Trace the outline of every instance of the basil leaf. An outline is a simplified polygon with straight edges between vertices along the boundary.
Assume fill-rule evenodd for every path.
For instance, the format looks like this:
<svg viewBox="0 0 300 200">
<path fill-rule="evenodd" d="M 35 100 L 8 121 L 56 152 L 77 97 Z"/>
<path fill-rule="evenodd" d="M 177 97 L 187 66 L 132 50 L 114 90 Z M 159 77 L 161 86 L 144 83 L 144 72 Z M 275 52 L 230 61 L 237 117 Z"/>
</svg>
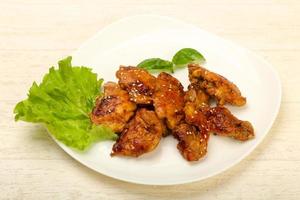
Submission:
<svg viewBox="0 0 300 200">
<path fill-rule="evenodd" d="M 143 61 L 137 65 L 139 67 L 147 70 L 151 72 L 155 72 L 166 71 L 173 73 L 174 72 L 173 67 L 173 63 L 169 61 L 158 58 L 151 58 Z"/>
<path fill-rule="evenodd" d="M 190 48 L 184 48 L 180 50 L 173 56 L 172 62 L 174 63 L 175 67 L 185 67 L 187 64 L 192 63 L 198 63 L 200 64 L 205 62 L 205 59 L 202 54 L 197 51 L 197 50 Z"/>
</svg>

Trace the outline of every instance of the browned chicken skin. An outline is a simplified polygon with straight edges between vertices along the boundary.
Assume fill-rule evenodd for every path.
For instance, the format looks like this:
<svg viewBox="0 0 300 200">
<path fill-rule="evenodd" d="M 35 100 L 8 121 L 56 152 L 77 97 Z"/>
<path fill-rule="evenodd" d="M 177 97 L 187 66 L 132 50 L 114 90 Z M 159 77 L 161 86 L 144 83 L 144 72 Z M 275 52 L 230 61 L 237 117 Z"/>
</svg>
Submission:
<svg viewBox="0 0 300 200">
<path fill-rule="evenodd" d="M 196 161 L 206 156 L 209 137 L 209 133 L 213 133 L 224 136 L 231 137 L 237 140 L 244 141 L 254 137 L 254 131 L 250 122 L 240 120 L 231 114 L 229 110 L 221 105 L 228 103 L 234 105 L 241 106 L 246 103 L 246 98 L 242 97 L 240 92 L 237 86 L 218 74 L 209 71 L 196 64 L 189 64 L 189 78 L 191 83 L 188 87 L 188 91 L 184 92 L 181 83 L 175 78 L 169 74 L 162 72 L 156 78 L 143 69 L 135 67 L 127 67 L 121 66 L 116 75 L 119 80 L 118 84 L 110 82 L 104 85 L 104 96 L 96 101 L 96 106 L 91 115 L 92 122 L 96 124 L 104 124 L 111 128 L 117 133 L 121 133 L 119 138 L 113 147 L 111 155 L 113 156 L 117 155 L 137 157 L 145 153 L 150 152 L 156 148 L 163 134 L 167 132 L 166 125 L 178 141 L 177 147 L 184 158 L 189 161 Z M 214 107 L 210 107 L 210 98 L 216 98 L 218 106 Z"/>
<path fill-rule="evenodd" d="M 192 84 L 196 84 L 200 86 L 201 88 L 205 90 L 205 92 L 216 99 L 219 105 L 223 106 L 226 102 L 227 103 L 238 106 L 243 106 L 246 102 L 246 98 L 242 96 L 240 91 L 237 86 L 222 76 L 213 72 L 211 72 L 197 64 L 190 64 L 188 65 L 189 73 L 189 78 Z"/>
<path fill-rule="evenodd" d="M 179 142 L 177 145 L 177 147 L 181 154 L 186 160 L 191 161 L 196 161 L 200 159 L 206 155 L 207 151 L 207 147 L 209 136 L 207 130 L 203 128 L 199 130 L 198 128 L 185 122 L 181 122 L 181 124 L 175 127 L 172 133 L 173 135 Z M 198 85 L 194 84 L 190 84 L 188 87 L 188 91 L 186 91 L 184 96 L 184 100 L 187 104 L 191 104 L 198 108 L 198 107 L 207 106 L 209 103 L 209 97 Z"/>
<path fill-rule="evenodd" d="M 151 104 L 152 102 L 152 96 L 154 92 L 155 88 L 155 79 L 157 79 L 145 70 L 140 68 L 134 67 L 128 67 L 120 66 L 119 70 L 116 73 L 116 75 L 119 80 L 119 85 L 124 89 L 128 91 L 130 98 L 130 100 L 138 104 Z"/>
<path fill-rule="evenodd" d="M 155 92 L 153 98 L 153 100 L 155 111 L 158 117 L 165 120 L 168 128 L 172 129 L 176 127 L 184 117 L 183 109 L 184 105 L 184 94 L 183 87 L 179 81 L 177 79 L 166 73 L 162 72 L 163 73 L 160 73 L 156 80 L 156 85 Z"/>
<path fill-rule="evenodd" d="M 220 135 L 231 137 L 235 139 L 244 141 L 254 137 L 254 133 L 252 125 L 246 121 L 242 121 L 233 116 L 230 111 L 226 108 L 221 106 L 213 107 L 209 107 L 209 97 L 206 92 L 205 93 L 198 83 L 192 83 L 189 87 L 185 95 L 185 99 L 186 103 L 184 109 L 185 114 L 185 118 L 187 122 L 196 126 L 202 130 L 204 129 L 210 132 Z"/>
<path fill-rule="evenodd" d="M 123 91 L 117 83 L 109 82 L 104 85 L 104 96 L 96 100 L 96 105 L 92 112 L 90 116 L 91 120 L 94 124 L 103 124 L 111 128 L 115 132 L 121 132 L 125 126 L 128 120 L 133 116 L 136 109 L 136 104 L 130 101 L 128 93 L 124 89 Z"/>
<path fill-rule="evenodd" d="M 213 107 L 204 106 L 200 108 L 196 109 L 195 105 L 190 103 L 185 106 L 186 121 L 191 124 L 195 125 L 201 129 L 205 129 L 209 132 L 215 133 L 215 134 L 234 138 L 235 140 L 245 141 L 254 137 L 254 131 L 252 126 L 250 122 L 240 120 L 233 115 L 227 108 L 221 106 Z"/>
<path fill-rule="evenodd" d="M 185 92 L 185 94 L 184 99 L 186 103 L 193 103 L 197 108 L 200 107 L 209 105 L 209 102 L 210 98 L 208 94 L 196 84 L 190 84 L 188 87 L 188 91 Z"/>
<path fill-rule="evenodd" d="M 162 136 L 163 130 L 163 126 L 153 110 L 152 111 L 142 108 L 137 111 L 135 116 L 130 121 L 126 127 L 121 134 L 119 138 L 113 147 L 111 155 L 119 155 L 137 157 L 143 154 L 151 151 L 155 149 L 159 143 Z"/>
<path fill-rule="evenodd" d="M 173 129 L 173 134 L 176 139 L 178 139 L 179 143 L 178 142 L 177 147 L 180 152 L 185 159 L 189 161 L 197 161 L 206 155 L 209 136 L 205 129 L 202 129 L 202 131 L 200 131 L 194 126 L 184 123 L 183 123 Z"/>
</svg>

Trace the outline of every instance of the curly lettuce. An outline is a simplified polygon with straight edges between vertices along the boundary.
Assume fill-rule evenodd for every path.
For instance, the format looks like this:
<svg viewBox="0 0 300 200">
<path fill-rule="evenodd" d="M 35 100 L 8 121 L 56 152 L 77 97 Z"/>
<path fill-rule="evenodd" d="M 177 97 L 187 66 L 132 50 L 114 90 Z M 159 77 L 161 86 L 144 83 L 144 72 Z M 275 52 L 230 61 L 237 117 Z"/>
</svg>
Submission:
<svg viewBox="0 0 300 200">
<path fill-rule="evenodd" d="M 103 80 L 97 78 L 97 74 L 93 73 L 91 69 L 86 67 L 72 66 L 71 62 L 72 58 L 68 57 L 58 62 L 59 66 L 58 69 L 51 67 L 48 74 L 45 75 L 39 86 L 35 81 L 29 91 L 27 99 L 22 101 L 17 104 L 14 110 L 16 121 L 20 120 L 28 122 L 39 123 L 43 123 L 54 137 L 68 146 L 69 146 L 78 150 L 85 150 L 93 143 L 100 140 L 105 140 L 116 139 L 115 133 L 107 127 L 100 125 L 96 126 L 91 123 L 89 116 L 94 106 L 96 97 L 102 94 L 100 90 Z"/>
</svg>

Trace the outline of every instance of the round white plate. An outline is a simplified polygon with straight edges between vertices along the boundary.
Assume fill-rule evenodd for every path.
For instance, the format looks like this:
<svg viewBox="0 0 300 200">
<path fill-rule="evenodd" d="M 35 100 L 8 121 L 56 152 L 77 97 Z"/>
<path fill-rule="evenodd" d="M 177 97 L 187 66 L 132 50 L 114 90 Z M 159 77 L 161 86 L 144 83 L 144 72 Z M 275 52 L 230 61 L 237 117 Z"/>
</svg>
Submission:
<svg viewBox="0 0 300 200">
<path fill-rule="evenodd" d="M 98 172 L 117 179 L 140 184 L 163 185 L 168 185 L 186 183 L 204 179 L 217 174 L 236 164 L 248 155 L 262 140 L 268 132 L 274 121 L 280 106 L 281 96 L 281 90 L 280 81 L 277 74 L 269 64 L 247 50 L 192 25 L 166 17 L 143 15 L 123 19 L 106 27 L 89 40 L 73 54 L 73 64 L 92 67 L 95 72 L 106 81 L 116 81 L 115 73 L 120 65 L 136 65 L 145 58 L 158 57 L 170 60 L 176 51 L 185 47 L 190 47 L 199 50 L 205 57 L 207 61 L 205 67 L 226 77 L 238 85 L 243 95 L 247 97 L 247 105 L 243 107 L 228 107 L 238 118 L 251 121 L 255 129 L 256 138 L 246 142 L 239 142 L 225 137 L 213 136 L 210 139 L 206 158 L 197 162 L 190 163 L 183 159 L 176 147 L 177 141 L 171 136 L 162 139 L 157 149 L 138 158 L 110 157 L 113 141 L 98 142 L 88 152 L 79 153 L 56 141 L 68 154 L 86 166 Z M 187 87 L 188 83 L 187 69 L 177 71 L 174 75 Z"/>
</svg>

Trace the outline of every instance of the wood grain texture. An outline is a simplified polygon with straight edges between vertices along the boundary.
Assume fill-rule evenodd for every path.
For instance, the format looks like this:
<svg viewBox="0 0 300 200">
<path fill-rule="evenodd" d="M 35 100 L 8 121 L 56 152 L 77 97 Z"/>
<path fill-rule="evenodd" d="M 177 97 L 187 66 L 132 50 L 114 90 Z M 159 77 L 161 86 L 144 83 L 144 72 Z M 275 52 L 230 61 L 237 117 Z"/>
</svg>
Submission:
<svg viewBox="0 0 300 200">
<path fill-rule="evenodd" d="M 300 78 L 300 1 L 296 0 L 169 0 L 113 0 L 101 1 L 91 0 L 87 1 L 71 0 L 0 0 L 0 7 L 0 119 L 0 199 L 124 199 L 128 200 L 147 199 L 291 199 L 300 199 L 300 96 L 299 92 Z M 75 161 L 62 151 L 49 137 L 41 126 L 14 122 L 12 111 L 15 104 L 26 96 L 26 92 L 34 80 L 39 81 L 50 65 L 55 64 L 57 60 L 69 54 L 97 31 L 112 22 L 126 16 L 144 13 L 166 15 L 190 22 L 250 49 L 262 56 L 272 64 L 280 74 L 283 90 L 282 106 L 278 117 L 270 132 L 260 146 L 238 165 L 219 175 L 203 181 L 190 184 L 165 187 L 136 185 L 115 180 L 94 172 Z"/>
</svg>

